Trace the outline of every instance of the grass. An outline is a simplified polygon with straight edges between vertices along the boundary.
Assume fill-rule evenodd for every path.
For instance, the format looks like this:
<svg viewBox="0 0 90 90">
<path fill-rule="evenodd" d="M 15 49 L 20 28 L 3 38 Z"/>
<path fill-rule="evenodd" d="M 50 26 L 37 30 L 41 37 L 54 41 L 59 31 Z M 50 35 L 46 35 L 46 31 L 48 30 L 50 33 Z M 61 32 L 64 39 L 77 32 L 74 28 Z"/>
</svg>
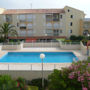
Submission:
<svg viewBox="0 0 90 90">
<path fill-rule="evenodd" d="M 66 38 L 61 38 L 59 39 L 55 39 L 59 41 L 64 41 L 65 39 Z"/>
<path fill-rule="evenodd" d="M 28 90 L 38 90 L 38 87 L 36 86 L 28 86 Z"/>
</svg>

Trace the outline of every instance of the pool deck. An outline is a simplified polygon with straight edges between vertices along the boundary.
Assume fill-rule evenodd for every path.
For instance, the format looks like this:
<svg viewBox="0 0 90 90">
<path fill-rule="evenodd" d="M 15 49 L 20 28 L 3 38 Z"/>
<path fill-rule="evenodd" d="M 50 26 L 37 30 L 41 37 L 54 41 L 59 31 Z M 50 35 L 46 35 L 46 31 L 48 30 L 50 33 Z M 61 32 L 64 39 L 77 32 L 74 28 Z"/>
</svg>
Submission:
<svg viewBox="0 0 90 90">
<path fill-rule="evenodd" d="M 21 50 L 15 50 L 3 51 L 5 50 L 1 51 L 0 52 L 0 58 L 4 56 L 6 53 L 11 52 L 72 52 L 78 57 L 83 57 L 83 55 L 82 55 L 80 50 L 62 50 L 59 48 L 25 48 Z M 0 70 L 41 70 L 41 63 L 0 63 Z M 59 70 L 64 67 L 68 67 L 73 63 L 44 63 L 44 70 L 48 70 L 59 69 Z"/>
</svg>

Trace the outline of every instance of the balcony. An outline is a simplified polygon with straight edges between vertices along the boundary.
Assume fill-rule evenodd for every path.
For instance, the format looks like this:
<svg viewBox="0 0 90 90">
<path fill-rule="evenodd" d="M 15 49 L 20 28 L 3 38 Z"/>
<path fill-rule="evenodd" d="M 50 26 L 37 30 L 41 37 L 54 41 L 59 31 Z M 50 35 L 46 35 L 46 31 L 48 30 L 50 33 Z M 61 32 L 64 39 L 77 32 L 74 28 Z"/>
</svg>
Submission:
<svg viewBox="0 0 90 90">
<path fill-rule="evenodd" d="M 12 15 L 6 15 L 6 22 L 11 23 L 12 21 Z"/>
<path fill-rule="evenodd" d="M 47 23 L 46 26 L 47 29 L 52 29 L 52 23 Z"/>
</svg>

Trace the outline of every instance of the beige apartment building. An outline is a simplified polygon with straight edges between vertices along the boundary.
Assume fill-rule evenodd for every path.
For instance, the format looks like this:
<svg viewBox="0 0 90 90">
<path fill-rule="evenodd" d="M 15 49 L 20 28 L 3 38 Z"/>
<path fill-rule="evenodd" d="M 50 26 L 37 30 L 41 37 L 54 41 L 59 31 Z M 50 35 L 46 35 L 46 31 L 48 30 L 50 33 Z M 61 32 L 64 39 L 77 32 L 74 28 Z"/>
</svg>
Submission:
<svg viewBox="0 0 90 90">
<path fill-rule="evenodd" d="M 90 18 L 84 18 L 86 19 L 81 19 L 80 22 L 80 35 L 86 35 L 90 34 Z"/>
<path fill-rule="evenodd" d="M 18 38 L 22 38 L 33 37 L 42 38 L 40 39 L 50 37 L 56 38 L 65 37 L 70 37 L 70 35 L 80 35 L 80 20 L 83 20 L 85 16 L 85 13 L 84 12 L 68 6 L 66 6 L 62 9 L 5 9 L 1 8 L 0 11 L 0 24 L 2 24 L 6 22 L 7 22 L 16 26 L 16 29 L 18 33 Z"/>
</svg>

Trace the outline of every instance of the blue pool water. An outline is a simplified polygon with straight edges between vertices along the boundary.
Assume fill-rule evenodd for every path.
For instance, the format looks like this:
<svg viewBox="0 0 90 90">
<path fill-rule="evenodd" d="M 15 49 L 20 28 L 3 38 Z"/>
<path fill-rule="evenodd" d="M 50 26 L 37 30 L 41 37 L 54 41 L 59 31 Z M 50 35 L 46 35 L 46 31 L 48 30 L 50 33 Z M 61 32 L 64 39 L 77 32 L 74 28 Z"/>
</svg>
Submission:
<svg viewBox="0 0 90 90">
<path fill-rule="evenodd" d="M 41 63 L 40 55 L 42 52 L 8 52 L 10 53 L 8 53 L 0 59 L 0 63 Z M 79 59 L 71 52 L 43 52 L 45 54 L 44 64 L 45 63 L 69 63 L 73 62 L 73 58 L 75 58 L 77 60 Z"/>
</svg>

